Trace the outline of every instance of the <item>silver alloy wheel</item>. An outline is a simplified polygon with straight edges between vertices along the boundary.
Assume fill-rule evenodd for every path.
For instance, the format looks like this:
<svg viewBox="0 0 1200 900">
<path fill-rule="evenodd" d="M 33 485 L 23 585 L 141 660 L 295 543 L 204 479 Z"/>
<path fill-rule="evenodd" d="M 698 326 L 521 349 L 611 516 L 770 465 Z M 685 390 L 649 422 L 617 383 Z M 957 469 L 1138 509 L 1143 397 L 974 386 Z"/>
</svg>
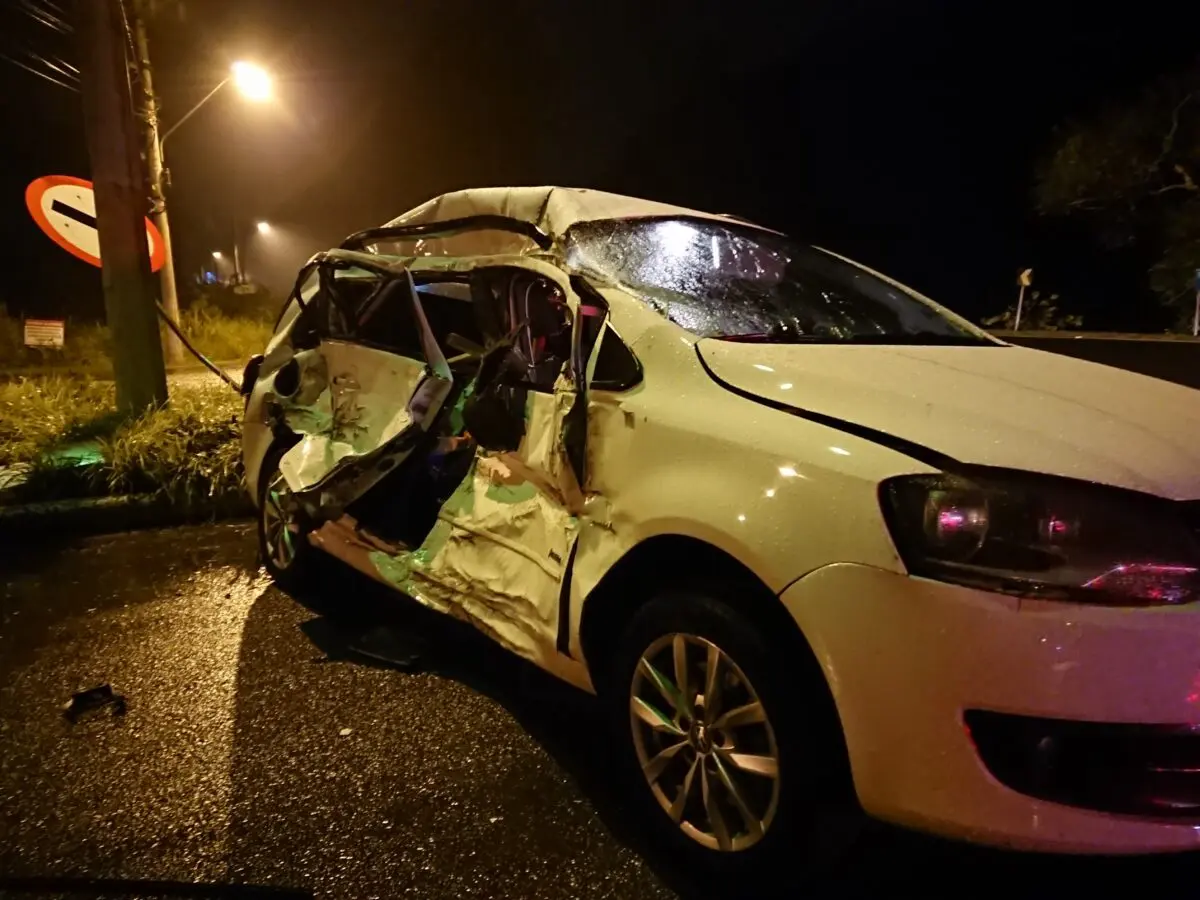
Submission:
<svg viewBox="0 0 1200 900">
<path fill-rule="evenodd" d="M 279 571 L 286 571 L 294 561 L 296 553 L 295 541 L 299 539 L 299 528 L 294 512 L 294 505 L 290 502 L 290 492 L 282 473 L 277 470 L 268 484 L 263 503 L 263 524 L 265 545 L 273 563 Z"/>
<path fill-rule="evenodd" d="M 684 833 L 708 849 L 736 852 L 751 847 L 765 836 L 775 816 L 780 796 L 779 756 L 774 730 L 756 692 L 742 669 L 714 643 L 699 636 L 677 633 L 660 636 L 641 656 L 630 688 L 630 713 L 634 744 L 643 773 L 659 805 Z"/>
</svg>

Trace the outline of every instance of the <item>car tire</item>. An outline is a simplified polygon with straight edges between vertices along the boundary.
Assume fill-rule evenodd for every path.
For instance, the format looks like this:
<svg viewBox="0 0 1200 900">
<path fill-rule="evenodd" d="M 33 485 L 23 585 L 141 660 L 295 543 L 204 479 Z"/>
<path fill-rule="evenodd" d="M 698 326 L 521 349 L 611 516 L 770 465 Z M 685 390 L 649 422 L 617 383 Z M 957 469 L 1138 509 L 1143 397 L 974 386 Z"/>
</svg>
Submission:
<svg viewBox="0 0 1200 900">
<path fill-rule="evenodd" d="M 744 891 L 748 885 L 792 885 L 820 872 L 844 856 L 864 824 L 850 781 L 839 723 L 819 668 L 801 671 L 793 654 L 721 599 L 721 592 L 707 589 L 660 592 L 636 613 L 619 642 L 605 697 L 621 751 L 631 794 L 648 837 L 691 873 L 701 872 Z M 679 692 L 678 657 L 682 651 L 685 691 Z M 673 709 L 668 697 L 686 696 Z M 715 660 L 717 678 L 708 680 Z"/>
<path fill-rule="evenodd" d="M 280 470 L 280 462 L 288 447 L 274 446 L 263 460 L 258 483 L 258 502 L 257 535 L 260 560 L 274 581 L 286 590 L 293 591 L 303 586 L 314 573 L 316 550 L 307 542 L 308 529 L 301 512 L 287 502 L 289 493 Z"/>
</svg>

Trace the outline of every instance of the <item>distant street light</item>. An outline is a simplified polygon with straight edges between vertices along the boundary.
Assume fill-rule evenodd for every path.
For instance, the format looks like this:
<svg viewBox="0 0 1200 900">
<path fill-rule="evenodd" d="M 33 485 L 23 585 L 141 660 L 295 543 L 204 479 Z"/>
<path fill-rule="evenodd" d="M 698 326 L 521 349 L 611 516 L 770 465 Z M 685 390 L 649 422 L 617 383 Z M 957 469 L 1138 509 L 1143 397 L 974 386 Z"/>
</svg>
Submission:
<svg viewBox="0 0 1200 900">
<path fill-rule="evenodd" d="M 258 233 L 264 235 L 270 233 L 271 229 L 270 223 L 266 221 L 259 221 L 256 225 Z"/>
<path fill-rule="evenodd" d="M 144 25 L 140 17 L 137 21 L 136 39 L 143 68 L 143 85 L 148 96 L 147 113 L 149 178 L 153 204 L 152 217 L 161 235 L 165 254 L 164 263 L 159 273 L 163 308 L 172 319 L 178 320 L 179 311 L 173 253 L 165 199 L 165 142 L 173 134 L 224 87 L 232 81 L 240 94 L 253 101 L 264 101 L 272 97 L 272 80 L 268 72 L 260 66 L 244 61 L 234 63 L 229 74 L 160 136 L 158 128 L 157 103 L 150 78 L 149 54 Z M 168 361 L 177 362 L 182 358 L 182 345 L 173 334 L 168 334 Z M 220 252 L 213 252 L 213 259 L 222 259 Z"/>
<path fill-rule="evenodd" d="M 213 259 L 219 261 L 223 259 L 223 255 L 221 251 L 213 251 L 211 255 Z"/>
</svg>

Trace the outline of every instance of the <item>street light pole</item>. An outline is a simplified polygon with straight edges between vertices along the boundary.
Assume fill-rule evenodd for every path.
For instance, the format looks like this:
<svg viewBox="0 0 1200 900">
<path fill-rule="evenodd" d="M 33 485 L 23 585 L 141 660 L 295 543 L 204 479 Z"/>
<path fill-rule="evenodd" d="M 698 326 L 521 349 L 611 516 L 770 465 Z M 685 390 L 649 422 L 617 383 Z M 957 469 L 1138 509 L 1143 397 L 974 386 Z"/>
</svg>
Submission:
<svg viewBox="0 0 1200 900">
<path fill-rule="evenodd" d="M 235 224 L 233 236 L 233 255 L 234 273 L 233 278 L 235 285 L 243 283 L 243 278 L 242 274 L 238 232 Z"/>
<path fill-rule="evenodd" d="M 133 8 L 134 32 L 138 66 L 145 99 L 144 105 L 149 183 L 151 198 L 151 216 L 160 233 L 164 247 L 164 261 L 159 273 L 161 304 L 168 317 L 176 323 L 179 319 L 179 306 L 171 234 L 164 187 L 165 175 L 164 147 L 166 140 L 231 81 L 236 79 L 243 92 L 257 99 L 265 99 L 270 93 L 269 77 L 257 67 L 243 63 L 235 64 L 233 73 L 226 76 L 166 131 L 159 136 L 158 99 L 154 92 L 146 26 L 147 0 L 134 0 Z M 168 329 L 166 340 L 166 358 L 169 363 L 182 362 L 184 346 L 173 330 Z M 238 265 L 235 246 L 235 272 Z"/>
<path fill-rule="evenodd" d="M 175 123 L 174 125 L 163 134 L 160 141 L 160 145 L 165 145 L 166 140 L 182 125 L 196 113 L 200 109 L 228 83 L 231 75 L 223 79 L 207 94 Z"/>
<path fill-rule="evenodd" d="M 145 21 L 144 3 L 139 0 L 134 7 L 134 27 L 136 47 L 144 97 L 149 183 L 151 198 L 151 216 L 163 241 L 164 261 L 159 274 L 161 302 L 165 313 L 174 322 L 179 322 L 179 307 L 170 228 L 164 189 L 164 164 L 162 144 L 159 134 L 158 99 L 154 92 Z M 166 335 L 166 361 L 170 364 L 179 364 L 183 358 L 183 344 L 173 330 L 168 329 Z"/>
</svg>

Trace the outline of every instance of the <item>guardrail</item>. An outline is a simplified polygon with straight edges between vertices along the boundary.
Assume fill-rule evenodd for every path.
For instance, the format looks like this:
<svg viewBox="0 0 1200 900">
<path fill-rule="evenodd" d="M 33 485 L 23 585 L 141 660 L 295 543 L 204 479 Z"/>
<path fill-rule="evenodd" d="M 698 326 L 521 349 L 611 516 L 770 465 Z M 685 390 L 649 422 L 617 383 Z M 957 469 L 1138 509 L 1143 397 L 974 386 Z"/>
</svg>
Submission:
<svg viewBox="0 0 1200 900">
<path fill-rule="evenodd" d="M 1129 370 L 1200 390 L 1200 340 L 1188 336 L 1058 332 L 994 332 L 996 336 L 1011 343 L 1070 356 Z"/>
</svg>

